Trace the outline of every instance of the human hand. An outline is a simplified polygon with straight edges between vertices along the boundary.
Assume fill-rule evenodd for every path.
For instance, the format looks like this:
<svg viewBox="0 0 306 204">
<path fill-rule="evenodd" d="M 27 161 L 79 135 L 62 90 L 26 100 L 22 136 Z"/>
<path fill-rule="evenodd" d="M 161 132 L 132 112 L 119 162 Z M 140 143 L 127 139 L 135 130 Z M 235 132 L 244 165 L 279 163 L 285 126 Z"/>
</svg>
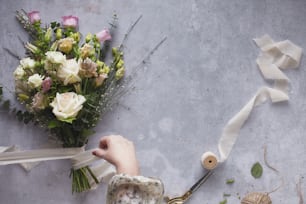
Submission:
<svg viewBox="0 0 306 204">
<path fill-rule="evenodd" d="M 121 173 L 128 174 L 132 176 L 140 175 L 139 174 L 139 169 L 138 162 L 136 158 L 135 148 L 133 143 L 125 138 L 119 135 L 111 135 L 109 136 L 105 136 L 100 139 L 99 145 L 99 149 L 93 151 L 92 154 L 96 156 L 100 157 L 106 160 L 112 164 L 116 167 L 117 173 Z"/>
</svg>

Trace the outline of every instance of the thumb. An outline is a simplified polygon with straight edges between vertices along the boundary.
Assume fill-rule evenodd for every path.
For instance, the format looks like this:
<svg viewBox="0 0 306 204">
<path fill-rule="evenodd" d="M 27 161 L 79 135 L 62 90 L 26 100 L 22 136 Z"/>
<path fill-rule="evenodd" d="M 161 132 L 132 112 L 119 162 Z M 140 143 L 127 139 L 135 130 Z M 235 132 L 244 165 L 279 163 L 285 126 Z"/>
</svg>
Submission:
<svg viewBox="0 0 306 204">
<path fill-rule="evenodd" d="M 105 150 L 101 149 L 97 149 L 93 151 L 92 154 L 96 156 L 101 158 L 105 158 L 106 152 Z"/>
</svg>

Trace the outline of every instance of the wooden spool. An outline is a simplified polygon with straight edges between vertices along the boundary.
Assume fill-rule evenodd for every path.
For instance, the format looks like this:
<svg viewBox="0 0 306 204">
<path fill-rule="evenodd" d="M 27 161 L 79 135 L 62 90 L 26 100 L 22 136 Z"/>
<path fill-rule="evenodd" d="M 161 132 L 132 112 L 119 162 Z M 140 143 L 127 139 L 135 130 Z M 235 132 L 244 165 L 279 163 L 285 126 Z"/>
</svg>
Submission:
<svg viewBox="0 0 306 204">
<path fill-rule="evenodd" d="M 216 155 L 215 155 L 211 152 L 206 152 L 202 155 L 201 160 L 201 162 L 203 167 L 208 170 L 212 170 L 217 167 L 218 161 Z"/>
</svg>

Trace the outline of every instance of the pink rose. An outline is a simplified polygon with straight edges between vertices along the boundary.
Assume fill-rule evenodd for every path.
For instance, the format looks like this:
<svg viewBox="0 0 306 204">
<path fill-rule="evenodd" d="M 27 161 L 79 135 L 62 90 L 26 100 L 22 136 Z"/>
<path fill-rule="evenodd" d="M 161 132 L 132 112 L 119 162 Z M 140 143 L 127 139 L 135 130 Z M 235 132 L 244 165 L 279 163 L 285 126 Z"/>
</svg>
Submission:
<svg viewBox="0 0 306 204">
<path fill-rule="evenodd" d="M 28 13 L 28 15 L 29 19 L 32 24 L 41 20 L 39 11 L 32 11 Z"/>
<path fill-rule="evenodd" d="M 50 90 L 52 83 L 52 79 L 49 77 L 48 77 L 44 79 L 42 83 L 42 89 L 44 93 Z"/>
<path fill-rule="evenodd" d="M 111 40 L 112 38 L 108 29 L 103 29 L 103 30 L 97 33 L 96 36 L 98 39 L 100 43 L 102 43 L 107 40 Z"/>
<path fill-rule="evenodd" d="M 78 18 L 78 17 L 70 15 L 68 16 L 63 16 L 62 19 L 63 20 L 62 23 L 64 27 L 77 28 L 79 19 Z"/>
</svg>

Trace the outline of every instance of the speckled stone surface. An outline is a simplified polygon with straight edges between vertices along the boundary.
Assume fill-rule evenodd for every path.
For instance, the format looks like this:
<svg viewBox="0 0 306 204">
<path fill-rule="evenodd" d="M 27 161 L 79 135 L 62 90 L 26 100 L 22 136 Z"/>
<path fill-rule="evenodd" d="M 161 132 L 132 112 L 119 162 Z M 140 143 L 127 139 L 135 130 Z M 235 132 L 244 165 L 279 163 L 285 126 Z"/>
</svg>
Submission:
<svg viewBox="0 0 306 204">
<path fill-rule="evenodd" d="M 206 150 L 217 152 L 217 143 L 224 126 L 231 117 L 240 110 L 262 85 L 272 85 L 263 79 L 255 63 L 259 50 L 251 40 L 267 33 L 277 41 L 288 39 L 306 49 L 306 0 L 233 0 L 229 1 L 211 0 L 176 0 L 123 1 L 117 0 L 109 1 L 101 0 L 75 1 L 71 0 L 63 1 L 57 0 L 39 1 L 13 0 L 7 1 L 1 0 L 0 43 L 2 48 L 9 48 L 20 56 L 24 56 L 24 50 L 18 38 L 26 40 L 27 36 L 14 17 L 14 11 L 23 8 L 28 11 L 38 9 L 44 22 L 59 20 L 61 16 L 72 14 L 80 17 L 80 31 L 84 33 L 90 32 L 94 33 L 107 26 L 114 10 L 119 15 L 119 23 L 114 44 L 119 44 L 129 26 L 142 14 L 142 18 L 131 34 L 126 44 L 125 55 L 126 66 L 130 71 L 137 66 L 151 49 L 163 38 L 168 38 L 134 79 L 135 90 L 123 97 L 119 105 L 105 115 L 96 129 L 97 133 L 90 138 L 88 148 L 96 147 L 100 136 L 114 133 L 123 135 L 134 141 L 137 148 L 137 153 L 143 175 L 161 178 L 165 185 L 166 195 L 175 196 L 183 193 L 205 172 L 200 164 L 200 157 Z M 306 137 L 305 133 L 306 121 L 306 60 L 302 58 L 300 69 L 285 72 L 291 80 L 290 101 L 286 103 L 276 104 L 267 103 L 255 109 L 240 133 L 239 138 L 227 162 L 219 167 L 211 178 L 194 194 L 189 203 L 213 204 L 222 201 L 224 193 L 229 193 L 228 203 L 240 203 L 240 199 L 249 192 L 255 191 L 268 192 L 280 185 L 283 177 L 284 183 L 280 189 L 270 195 L 274 203 L 291 204 L 298 203 L 299 199 L 296 190 L 297 178 L 306 174 Z M 72 195 L 69 176 L 70 162 L 65 160 L 43 162 L 27 174 L 19 165 L 0 166 L 0 204 L 71 204 L 88 204 L 105 203 L 106 186 L 102 185 L 94 191 Z M 38 148 L 47 141 L 47 133 L 38 128 L 21 124 L 13 117 L 1 111 L 0 120 L 0 146 L 16 144 L 25 149 Z M 0 79 L 10 90 L 14 89 L 12 74 L 19 62 L 0 48 Z M 258 161 L 263 164 L 264 172 L 260 179 L 254 179 L 250 172 L 251 166 Z M 269 162 L 280 171 L 278 175 L 264 164 L 263 145 L 267 145 Z M 224 182 L 230 178 L 234 178 L 236 183 L 229 185 Z M 305 179 L 301 179 L 304 196 L 306 190 Z M 6 90 L 6 98 L 12 97 Z"/>
</svg>

